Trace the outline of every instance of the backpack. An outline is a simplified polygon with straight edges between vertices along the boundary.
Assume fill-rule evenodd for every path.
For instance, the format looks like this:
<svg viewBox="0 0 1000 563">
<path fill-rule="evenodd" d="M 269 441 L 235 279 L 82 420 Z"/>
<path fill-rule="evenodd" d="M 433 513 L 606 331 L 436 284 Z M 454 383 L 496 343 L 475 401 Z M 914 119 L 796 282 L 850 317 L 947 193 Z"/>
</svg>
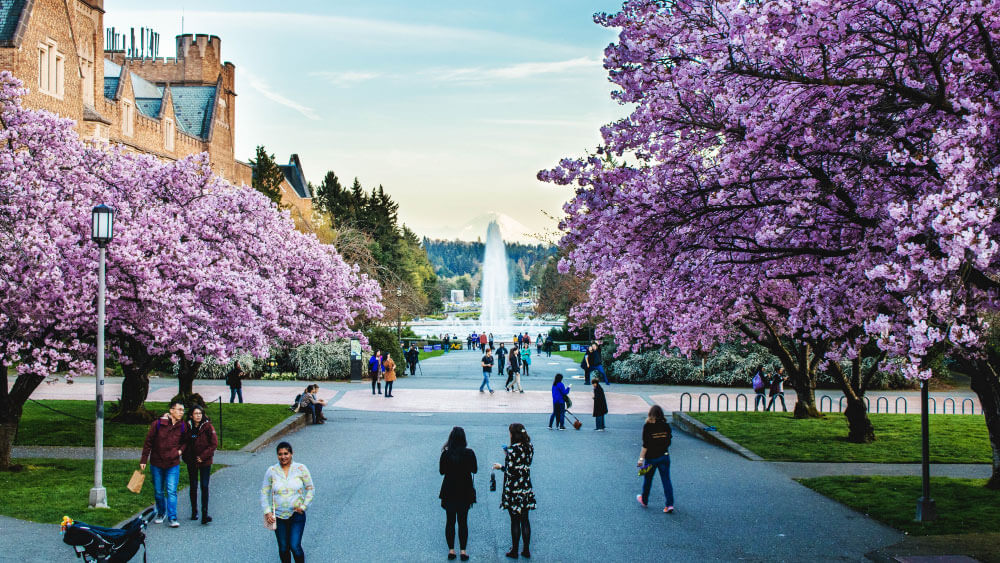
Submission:
<svg viewBox="0 0 1000 563">
<path fill-rule="evenodd" d="M 295 396 L 293 404 L 289 407 L 289 408 L 295 412 L 299 412 L 298 411 L 300 407 L 300 403 L 302 396 L 301 392 Z"/>
<path fill-rule="evenodd" d="M 753 378 L 752 383 L 753 390 L 756 392 L 761 392 L 764 390 L 764 386 L 763 379 L 759 371 Z"/>
</svg>

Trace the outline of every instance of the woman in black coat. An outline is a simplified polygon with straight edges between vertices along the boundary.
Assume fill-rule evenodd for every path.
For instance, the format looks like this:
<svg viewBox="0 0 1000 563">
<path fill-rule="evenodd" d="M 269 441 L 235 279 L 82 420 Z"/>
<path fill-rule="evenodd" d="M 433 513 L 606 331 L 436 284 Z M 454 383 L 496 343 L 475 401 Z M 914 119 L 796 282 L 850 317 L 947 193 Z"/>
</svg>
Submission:
<svg viewBox="0 0 1000 563">
<path fill-rule="evenodd" d="M 439 464 L 440 475 L 444 475 L 439 496 L 442 506 L 446 511 L 447 516 L 445 534 L 449 549 L 448 560 L 456 559 L 454 547 L 455 527 L 457 521 L 461 557 L 462 562 L 470 559 L 466 551 L 468 536 L 467 514 L 472 504 L 476 502 L 476 494 L 472 475 L 477 472 L 477 461 L 474 451 L 468 448 L 464 428 L 454 427 L 441 453 Z"/>
<path fill-rule="evenodd" d="M 604 417 L 609 412 L 604 390 L 601 386 L 598 378 L 594 378 L 592 381 L 594 392 L 594 400 L 593 415 L 596 420 L 596 431 L 605 431 Z"/>
</svg>

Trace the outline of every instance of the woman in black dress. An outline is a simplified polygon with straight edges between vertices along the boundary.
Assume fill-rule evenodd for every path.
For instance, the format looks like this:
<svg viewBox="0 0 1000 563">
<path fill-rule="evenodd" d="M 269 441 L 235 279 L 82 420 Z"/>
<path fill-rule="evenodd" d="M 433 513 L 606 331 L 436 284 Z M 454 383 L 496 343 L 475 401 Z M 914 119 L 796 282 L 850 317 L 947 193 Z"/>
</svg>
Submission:
<svg viewBox="0 0 1000 563">
<path fill-rule="evenodd" d="M 509 427 L 511 445 L 506 450 L 505 465 L 494 464 L 493 468 L 502 470 L 505 475 L 502 496 L 501 507 L 509 512 L 511 524 L 512 548 L 505 556 L 514 559 L 518 558 L 518 548 L 519 540 L 523 540 L 523 549 L 519 555 L 530 559 L 530 532 L 529 512 L 537 507 L 530 477 L 530 467 L 533 457 L 533 447 L 523 424 L 513 423 Z"/>
<path fill-rule="evenodd" d="M 445 533 L 449 549 L 448 560 L 456 559 L 454 547 L 455 527 L 457 523 L 461 557 L 462 562 L 470 559 L 466 551 L 468 536 L 467 514 L 472 504 L 476 502 L 476 494 L 472 475 L 477 472 L 477 459 L 472 449 L 468 449 L 464 429 L 460 427 L 454 427 L 441 453 L 439 464 L 440 474 L 444 475 L 439 496 L 442 506 L 446 511 L 447 518 Z"/>
</svg>

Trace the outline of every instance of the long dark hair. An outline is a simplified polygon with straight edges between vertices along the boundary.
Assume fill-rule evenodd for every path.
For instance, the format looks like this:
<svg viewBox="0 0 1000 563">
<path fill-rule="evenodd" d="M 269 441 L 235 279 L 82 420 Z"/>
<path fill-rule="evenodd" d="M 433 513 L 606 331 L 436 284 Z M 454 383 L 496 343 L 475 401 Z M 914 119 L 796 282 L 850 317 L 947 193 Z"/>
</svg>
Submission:
<svg viewBox="0 0 1000 563">
<path fill-rule="evenodd" d="M 562 381 L 563 377 L 562 373 L 557 373 L 552 384 L 554 386 Z"/>
<path fill-rule="evenodd" d="M 447 441 L 442 448 L 442 452 L 447 452 L 452 459 L 457 459 L 460 454 L 466 449 L 467 445 L 466 435 L 463 428 L 456 426 L 452 430 Z"/>
<path fill-rule="evenodd" d="M 524 425 L 520 423 L 513 423 L 509 425 L 509 430 L 513 444 L 531 444 L 530 436 L 528 434 Z"/>
<path fill-rule="evenodd" d="M 654 423 L 661 422 L 665 423 L 666 422 L 664 413 L 662 409 L 659 405 L 653 405 L 648 412 L 647 418 L 647 422 Z"/>
</svg>

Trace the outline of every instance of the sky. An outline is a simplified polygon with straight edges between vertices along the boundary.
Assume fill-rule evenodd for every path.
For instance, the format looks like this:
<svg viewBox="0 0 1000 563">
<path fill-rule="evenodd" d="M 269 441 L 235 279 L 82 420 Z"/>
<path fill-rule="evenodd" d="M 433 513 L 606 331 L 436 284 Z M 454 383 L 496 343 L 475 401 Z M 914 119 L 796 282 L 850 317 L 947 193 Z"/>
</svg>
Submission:
<svg viewBox="0 0 1000 563">
<path fill-rule="evenodd" d="M 143 8 L 145 2 L 105 0 L 105 26 L 126 32 L 130 28 L 150 27 L 161 35 L 159 56 L 175 56 L 175 36 L 183 32 L 220 36 L 222 57 L 236 66 L 236 157 L 245 162 L 261 144 L 283 164 L 293 152 L 299 154 L 308 180 L 317 185 L 331 169 L 347 187 L 356 176 L 367 190 L 381 184 L 399 205 L 400 220 L 421 236 L 450 238 L 473 219 L 492 213 L 508 215 L 534 232 L 551 234 L 573 189 L 537 182 L 537 171 L 555 166 L 562 157 L 583 155 L 600 144 L 600 127 L 627 114 L 609 95 L 613 88 L 602 65 L 603 49 L 616 38 L 616 32 L 593 23 L 594 12 L 618 12 L 622 3 L 609 0 L 448 0 L 288 1 L 229 0 L 173 1 L 169 10 Z"/>
</svg>

